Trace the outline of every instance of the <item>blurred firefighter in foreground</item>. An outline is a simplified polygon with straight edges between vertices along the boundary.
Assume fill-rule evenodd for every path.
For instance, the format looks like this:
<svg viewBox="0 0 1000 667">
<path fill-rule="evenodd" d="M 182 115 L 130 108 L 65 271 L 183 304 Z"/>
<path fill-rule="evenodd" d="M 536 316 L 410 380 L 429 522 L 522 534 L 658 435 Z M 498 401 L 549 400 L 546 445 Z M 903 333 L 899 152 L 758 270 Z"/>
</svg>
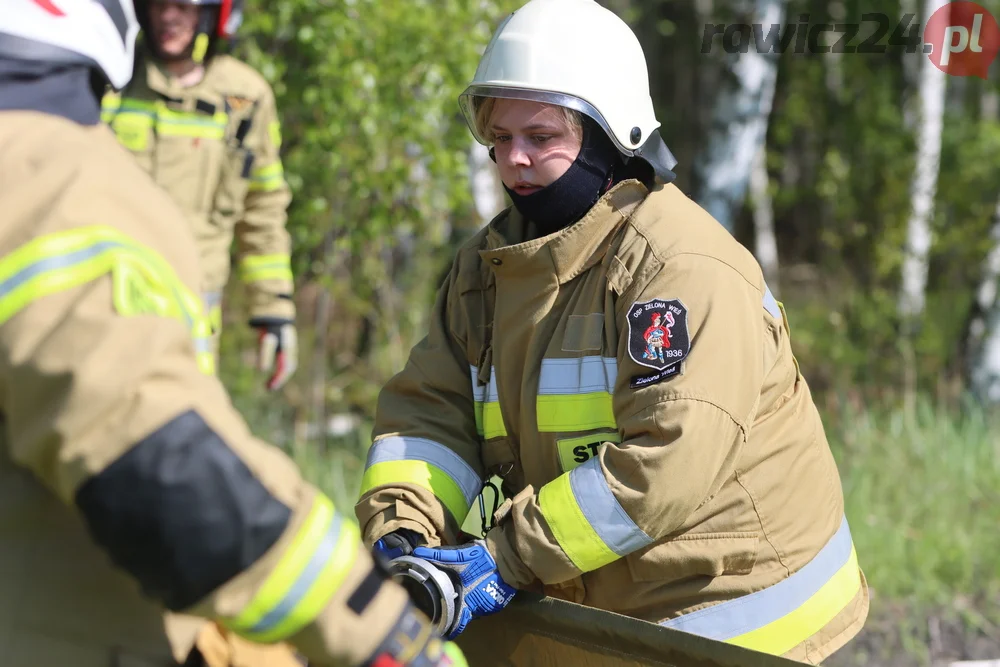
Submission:
<svg viewBox="0 0 1000 667">
<path fill-rule="evenodd" d="M 137 0 L 136 11 L 143 32 L 134 77 L 124 90 L 105 96 L 102 117 L 148 173 L 180 205 L 196 237 L 204 273 L 200 288 L 215 334 L 216 355 L 222 323 L 222 294 L 230 276 L 231 248 L 235 235 L 238 273 L 249 298 L 249 324 L 259 332 L 258 368 L 271 373 L 266 386 L 274 391 L 284 385 L 295 371 L 298 364 L 289 235 L 285 227 L 291 196 L 279 155 L 280 127 L 273 92 L 263 77 L 249 66 L 219 51 L 220 41 L 232 38 L 242 21 L 243 0 Z"/>
<path fill-rule="evenodd" d="M 100 122 L 100 95 L 108 83 L 118 90 L 129 81 L 137 26 L 131 0 L 8 0 L 0 27 L 0 342 L 0 608 L 4 664 L 37 667 L 145 667 L 219 665 L 197 647 L 186 651 L 167 640 L 163 609 L 202 617 L 258 645 L 287 641 L 315 666 L 440 667 L 466 665 L 457 648 L 433 637 L 429 623 L 363 547 L 357 531 L 279 450 L 253 437 L 213 373 L 212 332 L 200 302 L 198 252 L 179 210 Z"/>
<path fill-rule="evenodd" d="M 460 611 L 447 636 L 456 636 L 475 618 L 499 612 L 522 588 L 794 660 L 818 664 L 859 632 L 869 611 L 868 591 L 848 527 L 839 475 L 808 387 L 792 354 L 789 325 L 751 253 L 673 184 L 675 160 L 658 134 L 642 47 L 626 23 L 592 0 L 532 0 L 501 22 L 460 102 L 475 138 L 488 146 L 513 204 L 460 249 L 436 299 L 428 336 L 413 349 L 406 365 L 382 390 L 357 513 L 365 540 L 391 556 L 406 553 L 454 574 L 460 589 Z M 459 530 L 483 483 L 490 475 L 500 475 L 507 498 L 483 540 L 471 540 Z M 490 644 L 497 664 L 506 664 L 502 646 Z"/>
</svg>

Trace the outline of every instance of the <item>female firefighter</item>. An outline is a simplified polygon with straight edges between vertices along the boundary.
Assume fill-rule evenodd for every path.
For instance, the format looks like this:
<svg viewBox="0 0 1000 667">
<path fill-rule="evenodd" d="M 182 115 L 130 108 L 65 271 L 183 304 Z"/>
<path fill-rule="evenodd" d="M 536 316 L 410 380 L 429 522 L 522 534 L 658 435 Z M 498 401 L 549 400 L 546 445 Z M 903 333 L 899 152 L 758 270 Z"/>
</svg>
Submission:
<svg viewBox="0 0 1000 667">
<path fill-rule="evenodd" d="M 868 616 L 868 592 L 846 521 L 840 479 L 816 407 L 791 352 L 788 323 L 751 253 L 673 184 L 675 160 L 658 133 L 642 48 L 627 24 L 592 0 L 532 0 L 502 21 L 460 101 L 471 131 L 490 150 L 512 204 L 459 250 L 436 299 L 428 333 L 380 394 L 372 444 L 356 509 L 365 541 L 392 556 L 403 537 L 416 555 L 462 574 L 461 620 L 449 635 L 457 635 L 471 619 L 499 611 L 522 588 L 804 662 L 818 663 L 855 636 Z M 484 540 L 471 540 L 459 530 L 486 476 L 501 475 L 506 500 Z"/>
<path fill-rule="evenodd" d="M 362 547 L 356 529 L 319 490 L 304 481 L 298 467 L 276 448 L 253 437 L 214 372 L 209 325 L 197 293 L 201 271 L 194 237 L 185 226 L 181 210 L 100 124 L 100 95 L 107 84 L 120 91 L 131 79 L 137 24 L 132 0 L 6 0 L 0 22 L 0 336 L 0 638 L 2 664 L 47 667 L 284 665 L 285 652 L 264 649 L 283 641 L 297 648 L 313 667 L 468 667 L 459 649 L 431 638 L 432 626 Z M 219 645 L 179 645 L 162 618 L 164 609 L 204 619 L 241 638 L 232 657 Z"/>
</svg>

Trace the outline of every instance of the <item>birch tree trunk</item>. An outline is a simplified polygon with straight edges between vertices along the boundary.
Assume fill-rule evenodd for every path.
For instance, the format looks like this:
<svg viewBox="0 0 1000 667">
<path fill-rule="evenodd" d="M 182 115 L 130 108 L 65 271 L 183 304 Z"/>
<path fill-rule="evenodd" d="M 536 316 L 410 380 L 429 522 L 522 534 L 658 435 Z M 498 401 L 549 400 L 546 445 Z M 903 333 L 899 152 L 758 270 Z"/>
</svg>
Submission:
<svg viewBox="0 0 1000 667">
<path fill-rule="evenodd" d="M 695 158 L 694 168 L 699 177 L 695 199 L 727 229 L 732 233 L 735 223 L 735 213 L 745 197 L 753 161 L 765 140 L 768 119 L 773 101 L 779 54 L 776 49 L 760 53 L 752 37 L 747 51 L 727 55 L 725 75 L 720 84 L 713 110 L 705 145 Z M 773 25 L 779 25 L 784 21 L 785 0 L 751 0 L 751 23 L 761 26 L 764 38 Z"/>
<path fill-rule="evenodd" d="M 981 403 L 994 406 L 1000 403 L 1000 299 L 997 294 L 1000 289 L 1000 197 L 998 197 L 990 236 L 992 247 L 983 264 L 980 281 L 976 294 L 966 347 L 966 380 L 968 388 Z M 1000 94 L 986 86 L 980 96 L 980 116 L 983 121 L 996 122 L 1000 116 Z"/>
<path fill-rule="evenodd" d="M 761 266 L 765 279 L 773 295 L 780 300 L 779 285 L 779 262 L 777 244 L 773 222 L 774 217 L 772 203 L 768 189 L 769 181 L 766 162 L 766 147 L 762 145 L 758 151 L 754 160 L 750 177 L 750 190 L 755 232 L 755 246 L 754 253 Z"/>
<path fill-rule="evenodd" d="M 933 65 L 926 57 L 921 71 L 919 87 L 920 114 L 917 120 L 918 128 L 916 166 L 911 186 L 911 197 L 912 207 L 907 229 L 902 274 L 902 284 L 898 307 L 901 317 L 910 325 L 922 315 L 925 303 L 929 251 L 931 246 L 931 227 L 939 168 L 943 115 L 945 103 L 946 74 Z M 927 16 L 946 4 L 947 0 L 926 0 L 925 12 Z"/>
<path fill-rule="evenodd" d="M 488 224 L 505 206 L 504 193 L 495 164 L 489 156 L 488 149 L 473 139 L 470 149 L 469 156 L 471 190 L 475 208 L 480 219 L 480 226 Z"/>
<path fill-rule="evenodd" d="M 845 92 L 843 79 L 842 54 L 831 47 L 823 55 L 825 70 L 824 81 L 830 98 L 839 101 L 843 98 Z M 827 9 L 830 19 L 837 23 L 842 23 L 846 21 L 847 11 L 843 0 L 830 0 Z"/>
<path fill-rule="evenodd" d="M 928 64 L 928 58 L 919 49 L 914 53 L 903 53 L 901 57 L 903 80 L 903 92 L 901 101 L 903 110 L 904 126 L 908 129 L 912 129 L 917 121 L 917 113 L 911 101 L 913 96 L 911 91 L 915 90 L 918 84 L 917 80 L 920 75 L 921 63 Z M 914 15 L 910 25 L 924 26 L 919 13 L 918 0 L 900 0 L 900 18 L 910 14 Z M 932 3 L 926 2 L 924 21 L 930 15 L 925 12 Z M 937 7 L 944 3 L 936 3 Z"/>
<path fill-rule="evenodd" d="M 982 277 L 976 296 L 977 315 L 970 325 L 971 349 L 969 369 L 969 385 L 974 395 L 982 402 L 989 405 L 1000 405 L 1000 299 L 997 292 L 1000 287 L 1000 201 L 998 201 L 991 233 L 993 246 L 984 264 Z"/>
</svg>

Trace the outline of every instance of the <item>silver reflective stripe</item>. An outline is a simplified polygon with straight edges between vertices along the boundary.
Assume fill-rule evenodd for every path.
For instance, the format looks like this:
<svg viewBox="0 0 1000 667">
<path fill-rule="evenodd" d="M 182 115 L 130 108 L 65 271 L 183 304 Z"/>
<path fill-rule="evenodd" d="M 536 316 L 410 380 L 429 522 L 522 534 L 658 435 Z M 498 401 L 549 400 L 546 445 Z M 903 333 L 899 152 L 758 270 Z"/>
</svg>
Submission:
<svg viewBox="0 0 1000 667">
<path fill-rule="evenodd" d="M 849 528 L 845 516 L 838 531 L 816 556 L 809 563 L 786 579 L 770 587 L 742 597 L 662 622 L 661 625 L 715 640 L 725 641 L 767 625 L 796 610 L 820 590 L 850 559 L 853 545 Z"/>
<path fill-rule="evenodd" d="M 782 319 L 781 312 L 777 303 L 777 302 L 770 289 L 765 284 L 765 291 L 762 302 L 763 302 L 763 306 L 771 315 L 777 319 Z"/>
<path fill-rule="evenodd" d="M 66 269 L 93 259 L 111 250 L 125 251 L 141 256 L 142 252 L 127 244 L 117 241 L 98 241 L 86 247 L 63 254 L 45 257 L 26 266 L 0 282 L 0 300 L 31 280 L 49 272 Z M 169 287 L 184 316 L 186 324 L 190 329 L 193 325 L 193 317 L 185 307 L 182 299 L 175 285 L 171 283 Z"/>
<path fill-rule="evenodd" d="M 217 291 L 213 291 L 211 292 L 206 292 L 202 294 L 202 299 L 207 309 L 210 309 L 220 304 L 222 299 L 222 293 Z"/>
<path fill-rule="evenodd" d="M 478 381 L 478 372 L 477 367 L 470 365 L 470 376 L 474 398 L 474 401 L 484 403 L 489 402 L 494 403 L 499 401 L 495 370 L 491 365 L 490 372 L 490 380 L 488 385 L 484 386 L 479 386 Z"/>
<path fill-rule="evenodd" d="M 613 393 L 617 376 L 617 359 L 598 356 L 587 356 L 578 358 L 564 359 L 547 358 L 542 360 L 539 380 L 538 395 L 553 395 L 582 394 L 603 391 Z"/>
<path fill-rule="evenodd" d="M 469 505 L 471 505 L 479 493 L 481 486 L 479 475 L 458 454 L 439 443 L 428 439 L 404 436 L 390 436 L 376 440 L 369 451 L 366 465 L 366 469 L 378 463 L 394 461 L 411 460 L 422 461 L 436 467 L 449 476 L 459 487 Z"/>
<path fill-rule="evenodd" d="M 335 513 L 328 529 L 314 551 L 309 561 L 292 586 L 278 604 L 274 607 L 249 630 L 253 633 L 262 633 L 271 630 L 284 620 L 310 591 L 317 578 L 329 563 L 337 544 L 343 519 L 339 513 Z"/>
<path fill-rule="evenodd" d="M 45 257 L 26 266 L 9 277 L 0 282 L 0 299 L 5 297 L 14 290 L 36 277 L 55 270 L 65 269 L 92 259 L 110 249 L 128 247 L 120 243 L 109 241 L 102 241 L 81 249 L 61 255 Z"/>
<path fill-rule="evenodd" d="M 195 351 L 198 353 L 208 353 L 213 351 L 212 341 L 204 338 L 196 337 L 193 340 Z"/>
<path fill-rule="evenodd" d="M 621 557 L 650 544 L 654 541 L 632 521 L 613 494 L 601 469 L 599 459 L 595 457 L 576 468 L 569 474 L 569 482 L 575 498 L 585 517 L 596 533 L 609 548 Z"/>
</svg>

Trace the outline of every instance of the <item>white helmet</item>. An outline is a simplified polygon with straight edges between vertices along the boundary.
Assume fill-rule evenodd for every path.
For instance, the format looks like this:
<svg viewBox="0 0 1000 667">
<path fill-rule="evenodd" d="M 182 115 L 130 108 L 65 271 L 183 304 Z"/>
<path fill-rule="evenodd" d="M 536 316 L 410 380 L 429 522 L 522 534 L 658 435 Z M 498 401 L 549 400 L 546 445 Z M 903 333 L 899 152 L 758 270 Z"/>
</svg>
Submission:
<svg viewBox="0 0 1000 667">
<path fill-rule="evenodd" d="M 139 27 L 131 0 L 3 0 L 3 18 L 0 22 L 0 55 L 16 59 L 71 64 L 85 64 L 98 69 L 117 91 L 123 88 L 132 77 L 135 40 Z"/>
<path fill-rule="evenodd" d="M 458 99 L 476 141 L 488 145 L 476 124 L 476 110 L 480 99 L 490 97 L 531 100 L 572 108 L 591 118 L 601 126 L 624 156 L 644 159 L 652 166 L 660 182 L 669 182 L 675 176 L 670 170 L 678 163 L 660 137 L 649 89 L 647 65 L 640 43 L 628 25 L 614 13 L 591 0 L 531 0 L 504 19 L 487 45 L 472 82 Z"/>
</svg>

